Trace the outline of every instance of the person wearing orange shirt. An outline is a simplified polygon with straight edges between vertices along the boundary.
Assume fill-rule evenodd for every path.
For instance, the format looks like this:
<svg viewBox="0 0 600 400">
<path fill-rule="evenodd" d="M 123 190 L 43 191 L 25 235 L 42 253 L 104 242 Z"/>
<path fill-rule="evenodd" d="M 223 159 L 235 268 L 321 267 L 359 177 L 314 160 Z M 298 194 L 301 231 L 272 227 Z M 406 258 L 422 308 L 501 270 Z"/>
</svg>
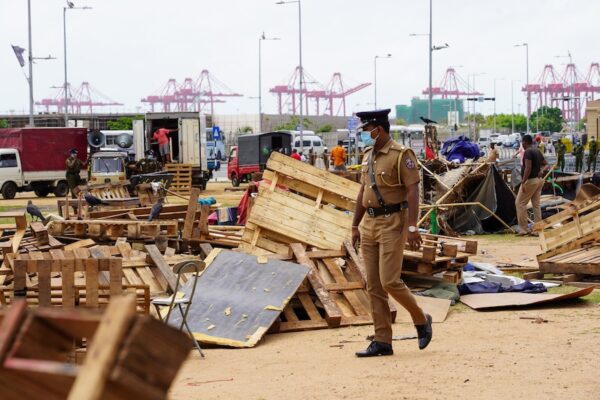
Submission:
<svg viewBox="0 0 600 400">
<path fill-rule="evenodd" d="M 173 129 L 159 128 L 154 132 L 153 139 L 158 141 L 160 156 L 161 154 L 163 164 L 171 162 L 170 155 L 169 141 L 168 134 L 178 131 L 178 129 Z"/>
<path fill-rule="evenodd" d="M 345 171 L 346 169 L 345 163 L 346 157 L 346 151 L 343 147 L 343 141 L 339 140 L 337 146 L 332 149 L 331 154 L 331 159 L 333 163 L 335 171 Z"/>
</svg>

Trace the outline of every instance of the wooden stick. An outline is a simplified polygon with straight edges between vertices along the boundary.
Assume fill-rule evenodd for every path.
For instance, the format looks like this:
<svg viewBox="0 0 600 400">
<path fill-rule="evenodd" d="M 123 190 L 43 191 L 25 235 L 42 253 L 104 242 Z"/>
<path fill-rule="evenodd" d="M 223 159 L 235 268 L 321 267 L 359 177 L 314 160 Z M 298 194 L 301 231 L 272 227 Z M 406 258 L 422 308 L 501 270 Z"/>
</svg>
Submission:
<svg viewBox="0 0 600 400">
<path fill-rule="evenodd" d="M 512 232 L 516 232 L 514 230 L 493 212 L 483 204 L 479 202 L 466 202 L 464 203 L 441 204 L 429 205 L 420 205 L 419 208 L 429 209 L 429 211 L 434 208 L 444 207 L 467 206 L 478 206 L 482 208 L 493 216 Z"/>
</svg>

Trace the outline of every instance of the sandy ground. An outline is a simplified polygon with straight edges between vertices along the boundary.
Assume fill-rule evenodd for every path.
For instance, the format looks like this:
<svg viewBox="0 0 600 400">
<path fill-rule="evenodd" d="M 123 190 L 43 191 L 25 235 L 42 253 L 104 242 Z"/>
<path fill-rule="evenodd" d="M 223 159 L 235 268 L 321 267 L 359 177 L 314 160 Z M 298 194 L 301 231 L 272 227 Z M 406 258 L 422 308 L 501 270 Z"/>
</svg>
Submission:
<svg viewBox="0 0 600 400">
<path fill-rule="evenodd" d="M 600 306 L 597 293 L 592 300 L 579 300 L 555 306 L 488 312 L 476 312 L 460 304 L 451 308 L 446 322 L 434 324 L 434 338 L 428 349 L 419 351 L 415 340 L 394 342 L 395 356 L 370 359 L 356 359 L 353 352 L 367 347 L 366 336 L 372 333 L 372 326 L 269 335 L 254 349 L 205 349 L 206 359 L 201 359 L 196 351 L 192 351 L 172 387 L 171 399 L 287 399 L 506 399 L 592 399 L 599 398 L 600 382 L 597 378 L 596 364 L 600 353 Z M 536 238 L 517 238 L 513 235 L 479 236 L 479 254 L 471 260 L 486 262 L 533 265 L 539 246 Z M 0 207 L 24 208 L 27 199 L 31 199 L 46 212 L 56 212 L 56 197 L 41 199 L 29 194 L 19 194 L 15 200 L 0 200 Z M 231 184 L 211 182 L 202 196 L 215 196 L 219 203 L 236 206 L 243 192 L 224 192 Z M 414 326 L 398 322 L 393 328 L 396 335 L 414 334 Z M 538 324 L 518 318 L 522 316 L 538 316 L 547 319 L 548 323 Z M 172 203 L 184 202 L 176 198 L 169 198 Z"/>
<path fill-rule="evenodd" d="M 370 359 L 357 359 L 353 353 L 369 345 L 363 338 L 372 333 L 372 326 L 352 327 L 326 330 L 268 335 L 255 349 L 207 349 L 205 360 L 193 351 L 172 387 L 171 398 L 176 399 L 423 399 L 523 399 L 597 399 L 600 392 L 600 382 L 597 378 L 596 363 L 600 354 L 600 306 L 597 302 L 586 299 L 546 307 L 488 312 L 474 311 L 461 304 L 452 308 L 445 322 L 434 324 L 434 338 L 427 350 L 419 351 L 415 340 L 394 342 L 395 356 Z M 489 262 L 515 262 L 534 259 L 539 247 L 535 238 L 516 238 L 512 235 L 498 236 L 478 236 L 480 250 L 486 251 L 472 259 Z M 414 327 L 403 322 L 394 325 L 394 335 L 414 334 Z M 525 320 L 521 316 L 540 316 L 550 322 L 539 324 Z M 352 343 L 339 344 L 347 340 Z"/>
</svg>

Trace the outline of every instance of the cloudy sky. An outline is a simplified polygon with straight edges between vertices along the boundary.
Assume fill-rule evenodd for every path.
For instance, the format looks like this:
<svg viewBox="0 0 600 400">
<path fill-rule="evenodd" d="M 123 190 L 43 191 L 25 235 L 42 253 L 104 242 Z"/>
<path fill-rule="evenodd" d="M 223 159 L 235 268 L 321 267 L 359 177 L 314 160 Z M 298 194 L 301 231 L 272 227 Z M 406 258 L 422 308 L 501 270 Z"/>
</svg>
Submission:
<svg viewBox="0 0 600 400">
<path fill-rule="evenodd" d="M 197 78 L 203 69 L 207 69 L 234 91 L 246 95 L 215 106 L 218 113 L 256 113 L 258 108 L 257 99 L 247 98 L 258 96 L 258 38 L 263 31 L 282 40 L 263 42 L 263 111 L 269 113 L 276 112 L 276 99 L 267 88 L 287 82 L 298 62 L 298 4 L 276 5 L 274 0 L 73 0 L 77 6 L 91 6 L 93 10 L 71 10 L 67 16 L 69 81 L 76 85 L 86 80 L 105 95 L 126 105 L 120 110 L 135 111 L 142 97 L 157 93 L 169 78 Z M 600 0 L 434 0 L 434 45 L 448 43 L 450 47 L 434 53 L 434 87 L 439 83 L 447 67 L 455 65 L 462 78 L 477 72 L 476 89 L 493 94 L 493 81 L 497 79 L 497 112 L 511 112 L 511 79 L 515 81 L 515 110 L 525 111 L 525 98 L 516 88 L 525 82 L 525 49 L 512 47 L 517 43 L 528 42 L 530 46 L 530 81 L 536 80 L 545 64 L 553 64 L 561 72 L 567 59 L 555 57 L 570 52 L 584 76 L 592 62 L 600 62 L 600 45 L 596 41 Z M 426 33 L 428 29 L 428 0 L 302 0 L 303 60 L 305 70 L 316 80 L 326 84 L 334 72 L 341 72 L 347 86 L 373 81 L 373 56 L 391 53 L 393 58 L 378 61 L 378 107 L 407 103 L 427 86 L 428 74 L 427 37 L 409 37 L 409 33 Z M 28 92 L 26 79 L 12 52 L 11 43 L 27 49 L 27 0 L 0 0 L 0 113 L 28 111 Z M 37 62 L 34 66 L 34 88 L 36 100 L 55 96 L 56 90 L 50 87 L 63 84 L 62 12 L 65 2 L 61 0 L 31 0 L 34 56 L 54 55 L 57 60 Z M 348 111 L 373 108 L 373 86 L 348 97 Z M 493 105 L 479 106 L 486 113 L 492 113 Z"/>
</svg>

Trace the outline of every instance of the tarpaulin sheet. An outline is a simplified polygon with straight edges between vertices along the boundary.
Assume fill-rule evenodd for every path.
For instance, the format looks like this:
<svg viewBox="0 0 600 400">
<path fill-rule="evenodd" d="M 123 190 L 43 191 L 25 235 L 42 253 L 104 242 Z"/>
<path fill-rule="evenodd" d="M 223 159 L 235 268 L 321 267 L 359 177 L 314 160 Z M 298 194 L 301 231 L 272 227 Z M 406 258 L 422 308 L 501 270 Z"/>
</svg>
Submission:
<svg viewBox="0 0 600 400">
<path fill-rule="evenodd" d="M 7 129 L 0 129 L 0 148 L 13 148 L 19 151 L 23 172 L 52 171 L 64 171 L 66 168 L 65 160 L 69 155 L 69 150 L 73 148 L 78 150 L 78 156 L 80 160 L 85 161 L 87 157 L 87 129 L 83 128 L 11 128 Z"/>
</svg>

